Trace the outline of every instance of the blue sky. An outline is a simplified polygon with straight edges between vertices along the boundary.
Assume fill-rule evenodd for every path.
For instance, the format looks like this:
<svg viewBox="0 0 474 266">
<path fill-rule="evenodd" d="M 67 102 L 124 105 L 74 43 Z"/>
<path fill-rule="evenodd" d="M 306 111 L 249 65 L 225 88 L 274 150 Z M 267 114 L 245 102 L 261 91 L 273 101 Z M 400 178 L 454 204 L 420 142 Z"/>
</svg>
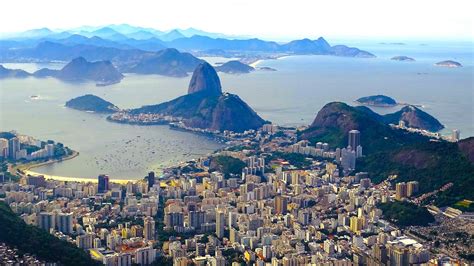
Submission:
<svg viewBox="0 0 474 266">
<path fill-rule="evenodd" d="M 101 25 L 126 23 L 139 26 L 150 27 L 165 30 L 175 28 L 193 27 L 209 31 L 238 35 L 246 35 L 279 40 L 305 37 L 314 38 L 321 36 L 332 38 L 343 38 L 410 39 L 463 40 L 474 40 L 474 22 L 472 12 L 474 6 L 470 0 L 453 0 L 449 1 L 431 0 L 332 0 L 328 1 L 310 0 L 290 0 L 284 1 L 272 0 L 197 0 L 147 1 L 143 0 L 123 1 L 102 0 L 56 1 L 51 0 L 35 1 L 16 0 L 2 2 L 0 16 L 0 32 L 16 32 L 39 27 L 60 28 L 69 28 L 87 25 Z"/>
</svg>

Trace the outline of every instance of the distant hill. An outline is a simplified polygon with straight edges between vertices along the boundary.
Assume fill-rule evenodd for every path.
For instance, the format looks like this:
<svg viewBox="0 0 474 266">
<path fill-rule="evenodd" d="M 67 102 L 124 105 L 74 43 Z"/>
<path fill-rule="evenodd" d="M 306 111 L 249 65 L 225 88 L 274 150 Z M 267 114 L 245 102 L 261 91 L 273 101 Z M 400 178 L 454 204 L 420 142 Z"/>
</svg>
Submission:
<svg viewBox="0 0 474 266">
<path fill-rule="evenodd" d="M 248 65 L 236 60 L 231 60 L 215 68 L 218 72 L 222 72 L 232 74 L 238 74 L 249 73 L 255 70 L 254 68 Z"/>
<path fill-rule="evenodd" d="M 462 64 L 458 62 L 451 60 L 448 60 L 444 61 L 438 62 L 434 65 L 436 66 L 445 67 L 455 68 L 462 67 Z"/>
<path fill-rule="evenodd" d="M 265 121 L 261 118 L 243 101 L 236 95 L 221 92 L 221 84 L 216 72 L 209 63 L 203 62 L 196 69 L 191 80 L 187 95 L 181 96 L 171 101 L 155 105 L 144 106 L 140 108 L 132 110 L 131 113 L 135 114 L 144 113 L 151 113 L 175 116 L 183 118 L 186 126 L 197 128 L 202 128 L 221 131 L 226 130 L 241 132 L 250 129 L 256 129 L 262 126 Z"/>
<path fill-rule="evenodd" d="M 397 124 L 400 121 L 404 121 L 406 126 L 409 127 L 430 130 L 428 131 L 436 132 L 444 128 L 444 127 L 437 119 L 425 112 L 414 106 L 404 106 L 400 111 L 390 114 L 384 115 L 384 121 L 387 123 Z"/>
<path fill-rule="evenodd" d="M 87 94 L 70 100 L 66 102 L 65 106 L 74 109 L 84 111 L 90 111 L 100 113 L 113 113 L 119 111 L 119 108 L 113 104 L 95 95 Z"/>
<path fill-rule="evenodd" d="M 142 74 L 158 74 L 167 76 L 182 77 L 187 76 L 189 72 L 192 72 L 197 65 L 203 61 L 188 53 L 182 53 L 175 49 L 169 48 L 160 51 L 141 60 L 134 66 L 130 68 L 125 70 L 126 72 Z"/>
<path fill-rule="evenodd" d="M 30 74 L 30 73 L 20 69 L 8 69 L 6 68 L 2 65 L 0 65 L 0 79 L 7 78 L 25 78 L 31 75 Z"/>
<path fill-rule="evenodd" d="M 356 100 L 358 103 L 370 106 L 384 107 L 388 107 L 397 105 L 397 103 L 393 98 L 383 95 L 374 95 L 370 96 L 362 97 Z"/>
<path fill-rule="evenodd" d="M 401 61 L 410 62 L 415 61 L 415 59 L 407 56 L 395 56 L 390 59 L 396 61 Z"/>
<path fill-rule="evenodd" d="M 346 147 L 348 130 L 357 129 L 361 132 L 361 142 L 365 156 L 357 161 L 357 171 L 367 171 L 374 182 L 379 182 L 393 174 L 398 174 L 397 182 L 416 180 L 420 182 L 421 193 L 432 191 L 450 182 L 454 184 L 452 188 L 432 198 L 438 206 L 449 206 L 462 199 L 474 200 L 474 191 L 469 187 L 474 181 L 474 164 L 467 157 L 473 149 L 472 141 L 468 142 L 461 141 L 458 148 L 458 144 L 444 141 L 434 142 L 423 136 L 405 131 L 391 128 L 383 121 L 383 117 L 373 112 L 365 106 L 354 107 L 338 102 L 332 102 L 324 106 L 318 113 L 315 119 L 308 129 L 298 133 L 299 139 L 306 139 L 314 143 L 319 141 L 327 142 L 334 147 Z"/>
<path fill-rule="evenodd" d="M 35 226 L 28 225 L 8 207 L 6 203 L 0 201 L 0 226 L 3 230 L 0 230 L 0 242 L 3 242 L 10 246 L 17 248 L 20 252 L 33 254 L 40 259 L 50 262 L 54 262 L 61 265 L 75 265 L 79 266 L 98 265 L 102 265 L 99 262 L 92 260 L 89 254 L 85 251 L 66 241 L 57 238 L 45 231 Z"/>
<path fill-rule="evenodd" d="M 35 76 L 42 77 L 50 75 L 59 79 L 71 82 L 94 81 L 101 85 L 106 85 L 120 82 L 124 76 L 114 67 L 110 61 L 103 61 L 89 62 L 82 57 L 79 57 L 74 59 L 60 70 L 56 71 L 47 69 L 42 69 L 34 73 Z"/>
</svg>

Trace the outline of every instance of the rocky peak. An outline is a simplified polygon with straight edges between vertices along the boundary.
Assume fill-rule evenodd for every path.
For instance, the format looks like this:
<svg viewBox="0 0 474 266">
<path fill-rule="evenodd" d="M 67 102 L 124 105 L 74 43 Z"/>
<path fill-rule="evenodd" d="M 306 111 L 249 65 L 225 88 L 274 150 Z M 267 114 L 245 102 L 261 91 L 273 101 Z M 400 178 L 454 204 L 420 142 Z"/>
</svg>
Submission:
<svg viewBox="0 0 474 266">
<path fill-rule="evenodd" d="M 189 86 L 188 90 L 188 94 L 199 92 L 205 92 L 209 94 L 221 94 L 222 92 L 220 80 L 214 68 L 210 64 L 206 62 L 201 62 L 196 68 L 193 73 Z"/>
</svg>

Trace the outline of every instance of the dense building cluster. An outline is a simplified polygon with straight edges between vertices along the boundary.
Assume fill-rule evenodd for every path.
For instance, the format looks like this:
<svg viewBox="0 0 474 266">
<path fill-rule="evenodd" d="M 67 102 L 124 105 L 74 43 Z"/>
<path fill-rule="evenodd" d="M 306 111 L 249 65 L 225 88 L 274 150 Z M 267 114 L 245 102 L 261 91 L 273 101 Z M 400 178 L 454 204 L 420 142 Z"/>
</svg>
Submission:
<svg viewBox="0 0 474 266">
<path fill-rule="evenodd" d="M 357 157 L 363 156 L 359 130 L 349 131 L 348 146 L 333 150 L 325 143 L 296 142 L 296 129 L 279 129 L 273 125 L 266 125 L 260 130 L 236 134 L 227 132 L 229 146 L 211 155 L 165 169 L 159 178 L 152 172 L 142 179 L 124 184 L 116 183 L 107 175 L 99 175 L 96 183 L 46 180 L 41 176 L 22 176 L 20 183 L 3 183 L 0 188 L 5 203 L 28 224 L 35 225 L 62 239 L 90 252 L 91 256 L 107 265 L 144 265 L 171 262 L 175 265 L 239 265 L 244 262 L 259 265 L 423 265 L 437 265 L 443 261 L 455 261 L 442 254 L 433 254 L 430 250 L 433 244 L 385 220 L 379 204 L 396 201 L 413 201 L 419 190 L 418 181 L 396 182 L 396 178 L 390 178 L 379 184 L 372 184 L 368 173 L 354 171 Z M 230 165 L 216 165 L 216 157 L 227 159 L 218 162 Z"/>
</svg>

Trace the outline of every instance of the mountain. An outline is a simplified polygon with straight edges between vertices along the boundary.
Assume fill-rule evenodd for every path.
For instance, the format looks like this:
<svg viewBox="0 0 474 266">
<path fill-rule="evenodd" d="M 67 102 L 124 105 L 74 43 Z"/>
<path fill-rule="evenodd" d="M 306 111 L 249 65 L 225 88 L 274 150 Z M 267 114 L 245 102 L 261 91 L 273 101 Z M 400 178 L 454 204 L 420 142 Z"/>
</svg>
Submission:
<svg viewBox="0 0 474 266">
<path fill-rule="evenodd" d="M 158 37 L 154 34 L 148 31 L 142 30 L 135 32 L 125 35 L 129 38 L 132 38 L 138 40 L 145 40 Z"/>
<path fill-rule="evenodd" d="M 6 68 L 2 65 L 0 65 L 0 79 L 7 78 L 24 78 L 30 76 L 30 73 L 20 69 L 8 69 Z"/>
<path fill-rule="evenodd" d="M 401 61 L 410 62 L 415 61 L 415 59 L 407 56 L 394 56 L 396 57 L 392 57 L 391 60 L 397 61 Z"/>
<path fill-rule="evenodd" d="M 159 38 L 160 39 L 164 41 L 171 41 L 182 38 L 183 38 L 187 37 L 183 35 L 179 30 L 175 29 L 167 33 L 160 35 Z"/>
<path fill-rule="evenodd" d="M 323 38 L 321 37 L 316 40 L 305 39 L 299 40 L 295 40 L 281 46 L 281 50 L 290 52 L 298 54 L 326 54 L 330 52 L 331 48 L 330 44 Z"/>
<path fill-rule="evenodd" d="M 383 117 L 386 123 L 398 124 L 399 121 L 404 121 L 406 126 L 409 127 L 428 130 L 429 131 L 436 132 L 444 128 L 444 127 L 437 119 L 425 112 L 414 106 L 405 106 L 399 111 L 392 114 L 388 114 Z"/>
<path fill-rule="evenodd" d="M 142 59 L 142 58 L 151 53 L 142 50 L 134 49 L 121 49 L 110 47 L 106 47 L 91 45 L 80 44 L 74 45 L 67 45 L 49 41 L 43 41 L 32 48 L 12 49 L 2 50 L 0 53 L 0 61 L 18 61 L 22 62 L 37 61 L 69 61 L 78 57 L 83 57 L 88 60 L 92 61 L 105 60 L 113 61 L 117 66 L 130 64 Z"/>
<path fill-rule="evenodd" d="M 87 45 L 103 47 L 109 47 L 121 49 L 131 49 L 135 48 L 135 47 L 122 43 L 115 42 L 110 40 L 107 40 L 97 36 L 89 37 L 82 36 L 82 35 L 75 34 L 66 38 L 57 40 L 54 42 L 66 45 Z"/>
<path fill-rule="evenodd" d="M 95 95 L 87 94 L 70 100 L 66 102 L 65 106 L 74 109 L 84 111 L 90 111 L 98 113 L 113 113 L 119 111 L 119 108 L 111 103 Z"/>
<path fill-rule="evenodd" d="M 331 47 L 329 54 L 337 56 L 351 57 L 364 58 L 372 58 L 376 57 L 372 53 L 358 49 L 359 48 L 349 47 L 345 45 L 337 45 Z"/>
<path fill-rule="evenodd" d="M 388 107 L 397 105 L 397 103 L 393 98 L 383 95 L 371 95 L 373 96 L 362 97 L 356 100 L 358 103 L 370 106 L 384 107 Z"/>
<path fill-rule="evenodd" d="M 120 40 L 124 40 L 128 37 L 116 31 L 109 27 L 104 27 L 97 30 L 87 33 L 86 36 L 91 37 L 97 36 L 98 37 L 109 40 L 115 41 Z"/>
<path fill-rule="evenodd" d="M 278 51 L 279 45 L 275 42 L 270 42 L 257 39 L 237 40 L 232 40 L 220 38 L 215 39 L 207 36 L 194 35 L 194 36 L 188 38 L 184 38 L 176 39 L 172 41 L 168 42 L 168 46 L 183 50 L 204 50 L 221 49 L 227 51 L 264 51 L 269 52 L 274 51 Z"/>
<path fill-rule="evenodd" d="M 57 71 L 46 69 L 42 69 L 34 73 L 35 76 L 42 77 L 50 75 L 59 79 L 66 81 L 72 82 L 93 81 L 98 82 L 99 85 L 106 85 L 120 82 L 123 77 L 123 75 L 114 67 L 110 61 L 103 61 L 89 62 L 82 57 L 79 57 L 74 59 L 61 69 L 62 70 Z"/>
<path fill-rule="evenodd" d="M 124 70 L 125 72 L 143 74 L 157 74 L 161 75 L 179 77 L 183 77 L 189 75 L 186 73 L 193 71 L 196 66 L 201 62 L 201 60 L 188 53 L 182 53 L 175 49 L 169 48 L 159 51 L 154 54 L 144 58 L 136 64 L 136 65 Z"/>
<path fill-rule="evenodd" d="M 462 64 L 458 62 L 451 60 L 448 60 L 444 61 L 438 62 L 434 65 L 436 66 L 445 67 L 453 68 L 462 67 Z"/>
<path fill-rule="evenodd" d="M 203 62 L 198 65 L 193 72 L 193 74 L 188 87 L 188 94 L 196 93 L 198 92 L 202 92 L 206 94 L 222 94 L 221 84 L 218 76 L 215 69 L 209 64 L 207 62 Z"/>
<path fill-rule="evenodd" d="M 17 214 L 13 212 L 5 202 L 0 201 L 0 225 L 2 229 L 0 232 L 0 242 L 5 243 L 9 246 L 14 247 L 21 253 L 27 253 L 35 255 L 38 259 L 61 265 L 75 265 L 79 266 L 94 265 L 103 265 L 92 259 L 87 252 L 64 240 L 61 240 L 48 232 L 36 226 L 26 224 Z"/>
<path fill-rule="evenodd" d="M 313 143 L 320 141 L 327 142 L 334 147 L 347 147 L 347 136 L 349 130 L 356 129 L 360 130 L 360 139 L 365 155 L 357 161 L 357 171 L 367 171 L 374 182 L 379 183 L 390 175 L 398 175 L 396 182 L 401 182 L 415 180 L 420 183 L 420 193 L 426 193 L 437 189 L 451 182 L 453 186 L 431 198 L 439 206 L 449 206 L 463 199 L 474 200 L 474 192 L 470 186 L 474 181 L 474 163 L 467 158 L 472 153 L 474 141 L 462 141 L 455 143 L 444 141 L 431 141 L 428 137 L 398 129 L 394 129 L 387 125 L 380 116 L 363 106 L 354 107 L 338 102 L 333 102 L 325 105 L 318 113 L 315 119 L 308 129 L 298 132 L 299 139 L 306 139 Z"/>
<path fill-rule="evenodd" d="M 191 79 L 187 95 L 182 96 L 170 101 L 156 105 L 145 106 L 131 111 L 132 114 L 149 113 L 167 115 L 182 118 L 182 122 L 188 127 L 222 131 L 227 130 L 238 132 L 242 132 L 249 129 L 257 129 L 266 122 L 242 100 L 236 95 L 221 92 L 221 86 L 219 78 L 215 70 L 207 62 L 202 62 L 195 70 Z"/>
<path fill-rule="evenodd" d="M 232 74 L 236 74 L 249 73 L 255 70 L 254 68 L 237 60 L 231 60 L 215 68 L 218 72 L 222 72 Z"/>
</svg>

